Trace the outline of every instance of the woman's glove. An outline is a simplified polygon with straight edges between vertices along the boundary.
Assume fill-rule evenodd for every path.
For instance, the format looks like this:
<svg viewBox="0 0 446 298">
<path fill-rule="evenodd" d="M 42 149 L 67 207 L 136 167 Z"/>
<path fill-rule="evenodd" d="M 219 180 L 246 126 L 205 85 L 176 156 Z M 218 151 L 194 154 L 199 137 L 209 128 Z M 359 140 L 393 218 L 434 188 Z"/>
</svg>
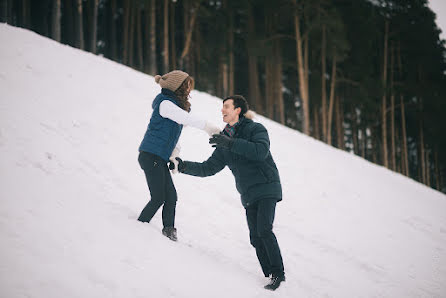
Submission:
<svg viewBox="0 0 446 298">
<path fill-rule="evenodd" d="M 206 121 L 204 129 L 208 134 L 209 136 L 213 136 L 211 135 L 216 134 L 220 133 L 221 129 L 215 125 L 207 121 Z"/>
</svg>

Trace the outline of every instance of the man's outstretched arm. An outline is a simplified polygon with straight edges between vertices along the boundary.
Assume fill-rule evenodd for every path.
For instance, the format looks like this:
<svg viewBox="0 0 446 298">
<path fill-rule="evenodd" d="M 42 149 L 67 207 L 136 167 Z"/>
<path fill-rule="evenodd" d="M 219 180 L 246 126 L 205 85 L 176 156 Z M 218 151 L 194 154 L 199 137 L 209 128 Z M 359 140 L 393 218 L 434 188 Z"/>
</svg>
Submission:
<svg viewBox="0 0 446 298">
<path fill-rule="evenodd" d="M 177 157 L 178 163 L 178 171 L 185 174 L 201 177 L 205 177 L 214 175 L 223 169 L 226 165 L 223 157 L 219 149 L 216 149 L 212 155 L 205 161 L 200 163 L 198 162 L 184 161 Z"/>
</svg>

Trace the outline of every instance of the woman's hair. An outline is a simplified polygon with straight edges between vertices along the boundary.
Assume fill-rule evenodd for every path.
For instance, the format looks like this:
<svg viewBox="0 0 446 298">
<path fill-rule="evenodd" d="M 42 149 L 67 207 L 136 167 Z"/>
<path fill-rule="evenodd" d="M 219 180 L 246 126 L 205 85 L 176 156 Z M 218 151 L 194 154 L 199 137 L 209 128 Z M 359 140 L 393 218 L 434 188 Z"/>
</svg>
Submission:
<svg viewBox="0 0 446 298">
<path fill-rule="evenodd" d="M 178 100 L 178 103 L 180 107 L 184 110 L 190 113 L 190 109 L 191 105 L 189 101 L 189 95 L 191 90 L 193 90 L 194 86 L 194 79 L 190 76 L 188 76 L 183 82 L 178 89 L 174 92 Z M 188 87 L 189 83 L 191 87 L 189 91 L 188 92 Z"/>
</svg>

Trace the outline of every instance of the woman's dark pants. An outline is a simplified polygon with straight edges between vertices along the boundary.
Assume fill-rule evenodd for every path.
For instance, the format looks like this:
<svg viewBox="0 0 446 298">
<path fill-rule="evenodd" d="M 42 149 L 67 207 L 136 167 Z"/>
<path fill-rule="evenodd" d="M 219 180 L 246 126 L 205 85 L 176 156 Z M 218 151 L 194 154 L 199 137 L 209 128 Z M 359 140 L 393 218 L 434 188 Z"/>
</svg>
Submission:
<svg viewBox="0 0 446 298">
<path fill-rule="evenodd" d="M 177 195 L 167 164 L 161 157 L 147 152 L 140 152 L 138 159 L 139 163 L 145 174 L 147 183 L 150 191 L 151 199 L 142 211 L 138 219 L 140 221 L 145 222 L 149 222 L 161 206 L 163 205 L 162 215 L 163 225 L 165 227 L 174 227 L 175 214 Z"/>
<path fill-rule="evenodd" d="M 263 272 L 266 278 L 271 273 L 275 276 L 284 276 L 284 268 L 280 249 L 276 237 L 272 230 L 275 213 L 276 201 L 275 199 L 261 199 L 252 206 L 246 207 L 246 214 L 250 235 L 250 242 L 255 247 L 257 256 Z"/>
</svg>

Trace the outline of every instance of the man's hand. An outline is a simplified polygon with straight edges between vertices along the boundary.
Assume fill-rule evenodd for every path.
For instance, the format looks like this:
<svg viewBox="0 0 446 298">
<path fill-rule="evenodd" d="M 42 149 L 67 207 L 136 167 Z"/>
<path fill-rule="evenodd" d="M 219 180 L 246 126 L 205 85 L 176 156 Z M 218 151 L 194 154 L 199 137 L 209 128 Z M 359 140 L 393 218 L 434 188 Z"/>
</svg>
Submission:
<svg viewBox="0 0 446 298">
<path fill-rule="evenodd" d="M 212 144 L 212 147 L 229 149 L 231 148 L 233 143 L 233 139 L 225 135 L 221 134 L 215 134 L 209 139 L 209 143 Z"/>
<path fill-rule="evenodd" d="M 176 159 L 176 166 L 178 171 L 182 173 L 183 173 L 185 169 L 185 165 L 182 159 L 178 157 L 174 158 Z"/>
</svg>

